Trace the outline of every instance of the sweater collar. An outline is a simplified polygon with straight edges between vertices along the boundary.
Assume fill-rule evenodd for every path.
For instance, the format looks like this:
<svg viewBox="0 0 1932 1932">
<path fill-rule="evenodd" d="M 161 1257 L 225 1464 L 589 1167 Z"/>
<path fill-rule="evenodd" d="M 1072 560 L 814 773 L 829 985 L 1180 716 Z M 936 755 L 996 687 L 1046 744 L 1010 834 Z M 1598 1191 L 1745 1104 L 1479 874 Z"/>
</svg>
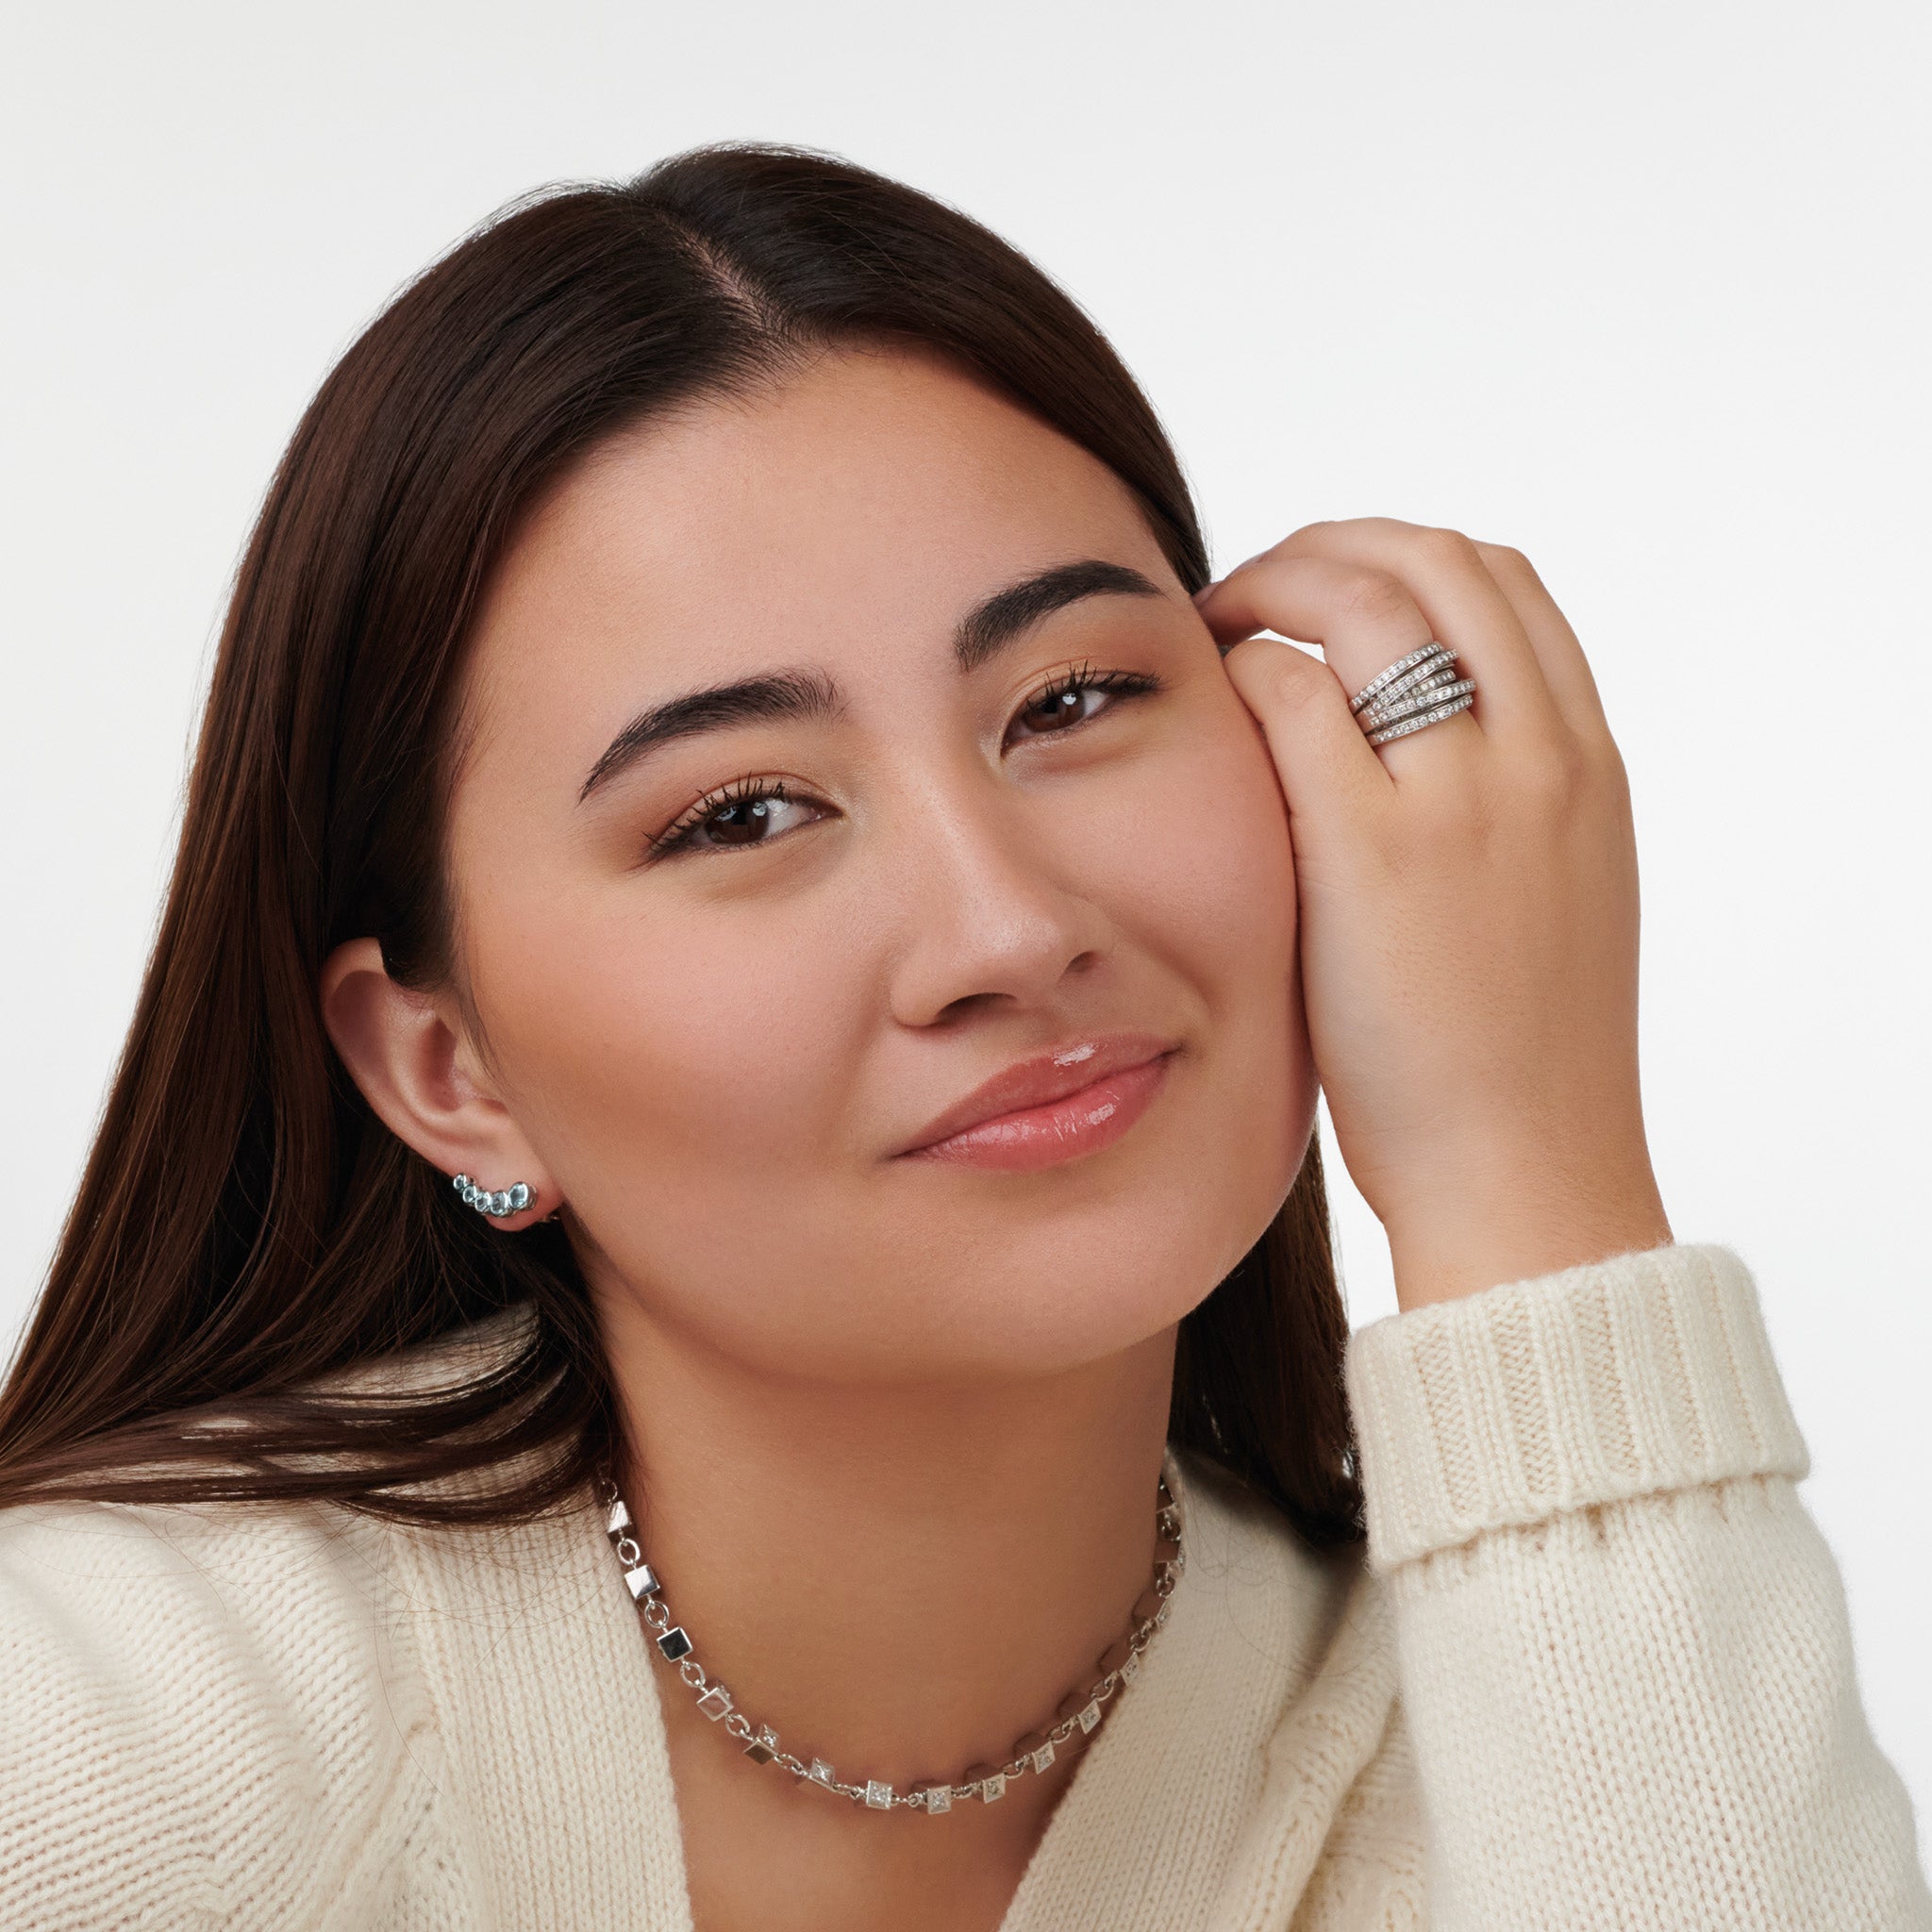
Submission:
<svg viewBox="0 0 1932 1932">
<path fill-rule="evenodd" d="M 1244 1927 L 1278 1924 L 1268 1904 L 1297 1892 L 1278 1890 L 1283 1867 L 1311 1867 L 1325 1833 L 1337 1747 L 1365 1763 L 1384 1729 L 1395 1689 L 1380 1601 L 1353 1551 L 1325 1556 L 1308 1549 L 1273 1507 L 1194 1452 L 1177 1451 L 1188 1559 L 1165 1625 L 1075 1772 L 1024 1874 L 999 1932 L 1060 1932 L 1090 1926 L 1114 1932 L 1172 1932 L 1182 1926 Z M 1306 1690 L 1337 1643 L 1360 1652 L 1355 1690 L 1318 1760 L 1286 1737 Z"/>
<path fill-rule="evenodd" d="M 1337 1779 L 1338 1757 L 1365 1765 L 1381 1739 L 1394 1700 L 1395 1677 L 1382 1599 L 1353 1550 L 1325 1555 L 1309 1550 L 1273 1507 L 1198 1455 L 1181 1449 L 1174 1457 L 1189 1557 L 1168 1620 L 1080 1760 L 1027 1866 L 999 1932 L 1170 1932 L 1186 1925 L 1243 1928 L 1277 1923 L 1269 1903 L 1296 1895 L 1318 1857 L 1347 1776 Z M 658 1671 L 645 1665 L 653 1715 L 638 1740 L 652 1786 L 672 1790 Z M 680 1862 L 677 1924 L 690 1924 Z"/>
</svg>

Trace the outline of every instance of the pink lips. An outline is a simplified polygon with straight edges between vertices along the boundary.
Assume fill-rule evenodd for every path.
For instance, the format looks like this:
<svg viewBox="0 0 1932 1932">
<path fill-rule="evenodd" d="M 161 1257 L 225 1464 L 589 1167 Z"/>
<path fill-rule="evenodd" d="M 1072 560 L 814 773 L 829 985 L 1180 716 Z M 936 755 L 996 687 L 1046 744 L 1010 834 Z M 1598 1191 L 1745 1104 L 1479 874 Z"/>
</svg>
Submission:
<svg viewBox="0 0 1932 1932">
<path fill-rule="evenodd" d="M 1004 1171 L 1024 1171 L 1047 1167 L 1094 1152 L 1120 1139 L 1141 1117 L 1163 1083 L 1174 1051 L 1172 1041 L 1147 1034 L 1115 1034 L 1077 1040 L 1003 1070 L 927 1124 L 902 1152 L 905 1156 Z"/>
</svg>

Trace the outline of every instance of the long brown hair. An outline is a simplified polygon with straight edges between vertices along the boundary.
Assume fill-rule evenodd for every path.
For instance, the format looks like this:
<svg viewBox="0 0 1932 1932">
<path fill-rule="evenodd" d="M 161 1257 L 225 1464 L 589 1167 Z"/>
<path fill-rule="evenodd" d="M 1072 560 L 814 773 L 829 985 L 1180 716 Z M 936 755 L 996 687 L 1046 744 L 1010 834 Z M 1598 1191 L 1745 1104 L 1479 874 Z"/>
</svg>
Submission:
<svg viewBox="0 0 1932 1932">
<path fill-rule="evenodd" d="M 613 1428 L 615 1408 L 586 1286 L 558 1224 L 497 1238 L 372 1112 L 334 1055 L 318 1015 L 318 974 L 336 944 L 374 933 L 392 976 L 425 987 L 451 970 L 441 853 L 453 675 L 482 587 L 522 508 L 592 442 L 676 404 L 734 390 L 840 340 L 913 340 L 950 355 L 1105 463 L 1129 487 L 1185 587 L 1208 581 L 1206 548 L 1178 463 L 1145 397 L 1090 320 L 1028 260 L 957 210 L 858 168 L 800 150 L 726 145 L 678 156 L 631 182 L 547 192 L 504 210 L 411 283 L 346 353 L 307 410 L 279 466 L 237 575 L 190 780 L 176 863 L 129 1036 L 48 1279 L 0 1395 L 0 1506 L 47 1496 L 154 1503 L 322 1498 L 403 1522 L 502 1523 L 547 1510 L 578 1488 Z M 1347 1335 L 1314 1147 L 1278 1216 L 1250 1254 L 1180 1325 L 1170 1431 L 1264 1493 L 1314 1543 L 1358 1540 L 1362 1507 L 1340 1365 Z M 326 1387 L 343 1372 L 510 1309 L 517 1345 L 475 1375 L 432 1393 Z"/>
</svg>

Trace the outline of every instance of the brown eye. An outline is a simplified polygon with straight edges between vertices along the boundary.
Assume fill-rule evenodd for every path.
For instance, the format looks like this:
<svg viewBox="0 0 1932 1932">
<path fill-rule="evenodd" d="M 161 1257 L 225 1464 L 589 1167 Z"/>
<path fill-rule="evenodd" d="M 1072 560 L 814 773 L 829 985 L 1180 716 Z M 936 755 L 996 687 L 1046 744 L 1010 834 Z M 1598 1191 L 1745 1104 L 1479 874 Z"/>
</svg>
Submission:
<svg viewBox="0 0 1932 1932">
<path fill-rule="evenodd" d="M 1087 699 L 1096 694 L 1096 687 L 1077 686 L 1046 693 L 1029 703 L 1020 714 L 1032 730 L 1051 732 L 1070 724 L 1079 723 L 1088 715 Z"/>
<path fill-rule="evenodd" d="M 799 816 L 818 809 L 806 801 L 792 798 L 782 782 L 749 781 L 701 802 L 650 844 L 650 858 L 658 859 L 679 853 L 743 849 L 770 841 L 810 819 Z"/>
<path fill-rule="evenodd" d="M 705 830 L 712 842 L 723 845 L 741 845 L 758 842 L 764 839 L 774 817 L 773 806 L 780 801 L 764 798 L 737 801 L 713 812 L 704 822 Z"/>
<path fill-rule="evenodd" d="M 1086 666 L 1068 674 L 1028 700 L 1014 716 L 1022 738 L 1051 736 L 1066 732 L 1112 708 L 1117 700 L 1160 690 L 1160 681 L 1151 675 L 1126 672 L 1095 672 Z"/>
</svg>

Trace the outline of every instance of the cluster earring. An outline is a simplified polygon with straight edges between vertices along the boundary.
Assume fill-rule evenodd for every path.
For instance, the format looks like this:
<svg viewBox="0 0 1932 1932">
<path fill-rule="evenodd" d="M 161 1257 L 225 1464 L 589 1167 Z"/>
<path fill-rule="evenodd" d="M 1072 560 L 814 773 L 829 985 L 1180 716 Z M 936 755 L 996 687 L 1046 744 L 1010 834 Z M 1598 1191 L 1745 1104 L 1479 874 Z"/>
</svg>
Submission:
<svg viewBox="0 0 1932 1932">
<path fill-rule="evenodd" d="M 526 1184 L 519 1182 L 508 1190 L 494 1191 L 480 1188 L 465 1174 L 459 1174 L 454 1176 L 453 1186 L 466 1203 L 484 1215 L 498 1218 L 521 1211 L 530 1204 L 533 1198 L 532 1191 Z"/>
</svg>

